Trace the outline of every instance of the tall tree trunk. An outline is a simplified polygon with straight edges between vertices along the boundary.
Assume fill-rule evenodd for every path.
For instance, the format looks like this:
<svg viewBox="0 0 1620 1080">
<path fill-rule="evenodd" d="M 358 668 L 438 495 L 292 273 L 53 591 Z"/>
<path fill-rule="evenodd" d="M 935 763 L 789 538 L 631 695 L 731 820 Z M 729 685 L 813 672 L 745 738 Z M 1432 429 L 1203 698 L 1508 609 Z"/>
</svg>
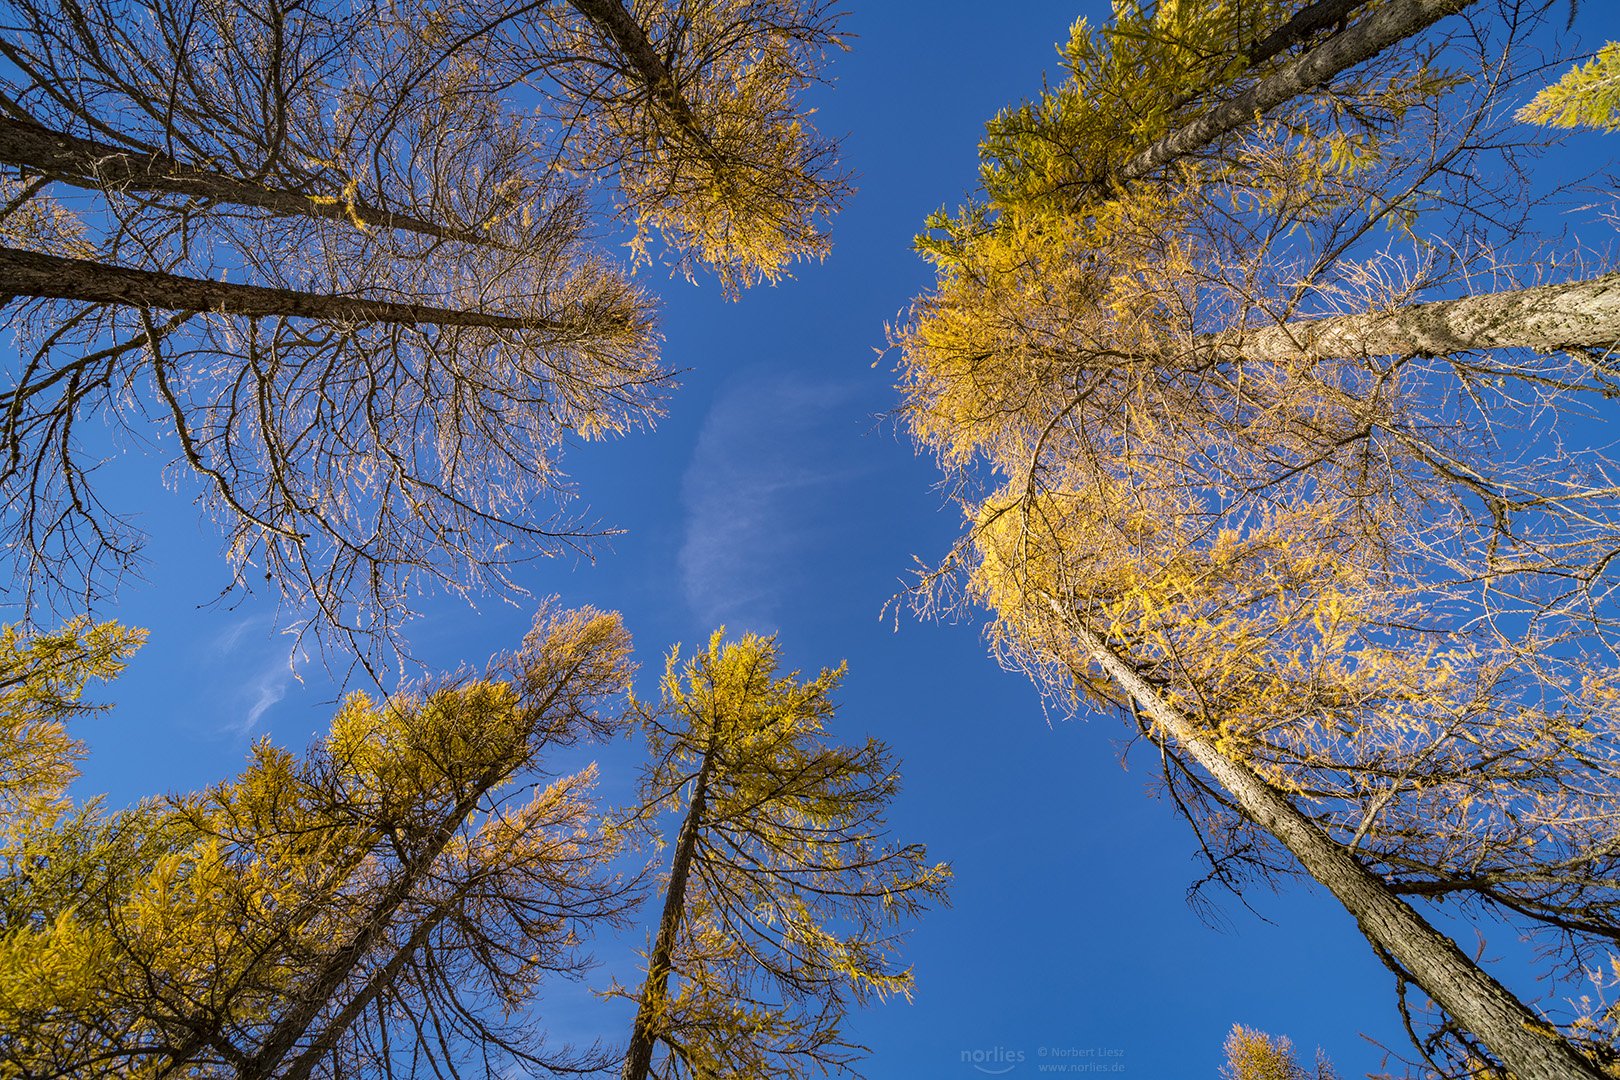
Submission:
<svg viewBox="0 0 1620 1080">
<path fill-rule="evenodd" d="M 1376 11 L 1318 47 L 1293 60 L 1242 93 L 1144 148 L 1121 166 L 1116 178 L 1121 181 L 1139 180 L 1174 160 L 1196 153 L 1220 137 L 1254 122 L 1255 116 L 1330 81 L 1333 77 L 1451 14 L 1459 12 L 1478 0 L 1398 0 Z"/>
<path fill-rule="evenodd" d="M 1350 13 L 1370 0 L 1317 0 L 1296 12 L 1280 27 L 1243 52 L 1245 64 L 1252 67 L 1271 59 L 1315 34 L 1347 19 Z"/>
<path fill-rule="evenodd" d="M 421 850 L 404 863 L 397 877 L 389 884 L 353 935 L 333 952 L 310 985 L 302 988 L 295 1005 L 277 1018 L 250 1058 L 237 1068 L 239 1080 L 264 1080 L 277 1075 L 284 1061 L 341 987 L 384 939 L 398 911 L 456 835 L 460 825 L 472 814 L 481 798 L 512 771 L 497 764 L 478 778 L 475 784 L 422 840 Z"/>
<path fill-rule="evenodd" d="M 16 248 L 0 247 L 0 297 L 50 298 L 179 311 L 213 311 L 252 317 L 291 317 L 362 323 L 556 331 L 569 329 L 568 323 L 545 317 L 518 316 L 230 283 L 158 272 L 119 267 L 93 261 L 48 255 Z"/>
<path fill-rule="evenodd" d="M 76 187 L 171 193 L 266 210 L 276 215 L 322 218 L 366 226 L 409 231 L 433 237 L 487 245 L 489 238 L 407 215 L 391 213 L 360 201 L 272 187 L 184 164 L 160 152 L 135 151 L 109 143 L 82 138 L 9 117 L 0 117 L 0 161 Z"/>
<path fill-rule="evenodd" d="M 1459 299 L 1411 305 L 1389 311 L 1298 320 L 1212 336 L 1206 340 L 1234 359 L 1274 363 L 1328 356 L 1445 355 L 1497 348 L 1525 348 L 1546 352 L 1574 349 L 1608 349 L 1620 342 L 1620 272 L 1613 272 L 1583 281 L 1526 288 Z"/>
<path fill-rule="evenodd" d="M 676 841 L 668 888 L 652 953 L 649 957 L 647 973 L 622 1072 L 622 1080 L 646 1080 L 649 1074 L 653 1052 L 663 1027 L 673 951 L 684 913 L 686 890 L 697 839 L 706 809 L 707 787 L 717 749 L 716 736 L 711 732 L 686 815 Z"/>
<path fill-rule="evenodd" d="M 1366 939 L 1396 961 L 1428 995 L 1494 1052 L 1518 1080 L 1603 1080 L 1604 1074 L 1544 1020 L 1536 1015 L 1396 895 L 1350 853 L 1294 807 L 1287 797 L 1247 766 L 1222 754 L 1196 723 L 1173 706 L 1099 636 L 1049 595 L 1045 599 L 1086 654 L 1133 700 L 1146 716 L 1173 738 L 1227 792 L 1244 814 L 1279 840 L 1313 878 L 1331 891 L 1354 917 Z"/>
<path fill-rule="evenodd" d="M 1252 69 L 1300 43 L 1314 34 L 1345 21 L 1352 12 L 1371 0 L 1317 0 L 1293 14 L 1286 22 L 1258 41 L 1246 46 L 1240 44 L 1233 47 L 1245 70 Z M 1199 99 L 1203 94 L 1191 93 L 1173 99 L 1167 111 L 1174 112 Z"/>
<path fill-rule="evenodd" d="M 654 100 L 660 104 L 694 148 L 706 157 L 718 174 L 724 168 L 689 103 L 681 94 L 672 73 L 645 30 L 620 0 L 568 0 L 569 4 L 607 36 Z"/>
</svg>

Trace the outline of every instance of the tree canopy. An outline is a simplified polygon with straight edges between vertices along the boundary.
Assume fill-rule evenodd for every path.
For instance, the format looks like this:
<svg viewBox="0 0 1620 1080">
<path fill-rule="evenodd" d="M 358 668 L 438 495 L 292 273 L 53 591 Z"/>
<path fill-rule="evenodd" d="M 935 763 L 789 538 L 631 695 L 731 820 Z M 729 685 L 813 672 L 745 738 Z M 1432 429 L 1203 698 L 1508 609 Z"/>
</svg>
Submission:
<svg viewBox="0 0 1620 1080">
<path fill-rule="evenodd" d="M 118 813 L 65 797 L 79 742 L 38 721 L 21 734 L 38 766 L 20 783 L 8 776 L 0 850 L 0 1071 L 17 1076 L 228 1074 L 242 1077 L 485 1073 L 494 1064 L 569 1071 L 602 1065 L 601 1049 L 547 1045 L 531 1017 L 521 1013 L 544 977 L 583 972 L 582 938 L 621 919 L 634 896 L 610 864 L 618 845 L 598 826 L 591 793 L 595 769 L 549 776 L 547 756 L 577 740 L 609 736 L 621 722 L 630 671 L 627 637 L 616 617 L 581 610 L 541 619 L 523 648 L 479 678 L 451 679 L 379 700 L 360 693 L 346 699 L 325 737 L 300 756 L 261 740 L 241 776 L 192 795 L 154 798 Z M 8 630 L 2 663 L 17 676 L 0 708 L 7 731 L 22 717 L 59 714 L 88 677 L 107 677 L 137 638 L 125 630 L 76 624 L 60 634 L 26 640 Z"/>
<path fill-rule="evenodd" d="M 0 397 L 6 544 L 26 597 L 69 604 L 95 598 L 136 561 L 141 538 L 95 476 L 110 450 L 98 427 L 173 454 L 176 480 L 220 525 L 239 590 L 266 582 L 293 620 L 372 658 L 392 644 L 421 587 L 510 589 L 514 563 L 585 543 L 596 529 L 564 515 L 563 445 L 624 432 L 656 417 L 671 381 L 659 354 L 653 300 L 599 241 L 610 220 L 625 223 L 643 256 L 665 249 L 686 268 L 711 267 L 728 288 L 780 277 L 794 260 L 826 253 L 825 222 L 846 192 L 833 145 L 810 128 L 800 96 L 837 40 L 830 8 L 820 0 L 624 6 L 617 0 L 538 4 L 142 3 L 17 0 L 0 14 L 0 159 L 17 169 L 0 198 L 0 295 L 24 359 Z"/>
<path fill-rule="evenodd" d="M 1446 1012 L 1426 1052 L 1526 1076 L 1590 1075 L 1610 1051 L 1605 1023 L 1565 1028 L 1592 1056 L 1537 1034 L 1545 1023 L 1429 927 L 1406 898 L 1444 896 L 1527 927 L 1560 965 L 1576 968 L 1615 941 L 1614 732 L 1610 556 L 1620 538 L 1612 462 L 1580 434 L 1611 394 L 1620 302 L 1613 276 L 1512 257 L 1532 248 L 1523 229 L 1526 183 L 1501 103 L 1512 99 L 1528 9 L 1479 7 L 1442 39 L 1407 36 L 1466 4 L 1397 3 L 1370 7 L 1255 69 L 1244 48 L 1312 5 L 1122 5 L 1109 28 L 1077 27 L 1065 54 L 1069 79 L 991 121 L 982 149 L 982 194 L 958 213 L 936 215 L 919 243 L 939 277 L 898 332 L 908 423 L 963 491 L 967 535 L 923 588 L 932 602 L 983 604 L 998 655 L 1032 674 L 1061 706 L 1121 705 L 1138 736 L 1161 749 L 1166 789 L 1195 827 L 1216 883 L 1307 871 L 1347 905 L 1404 988 L 1417 985 Z M 1309 69 L 1311 55 L 1362 58 L 1272 94 L 1279 71 Z M 1266 101 L 1235 126 L 1215 121 L 1232 101 Z M 1205 23 L 1194 52 L 1179 30 L 1185 18 Z M 1219 72 L 1207 95 L 1196 84 L 1208 63 Z"/>
<path fill-rule="evenodd" d="M 824 669 L 813 680 L 778 674 L 781 654 L 776 640 L 752 635 L 727 643 L 719 631 L 689 658 L 672 649 L 662 683 L 662 705 L 643 717 L 650 758 L 630 820 L 652 830 L 664 813 L 679 813 L 662 913 L 647 959 L 646 979 L 631 995 L 639 1007 L 622 1074 L 625 1080 L 736 1075 L 806 1077 L 848 1071 L 863 1051 L 843 1031 L 850 1004 L 912 993 L 912 972 L 899 961 L 907 924 L 931 904 L 943 902 L 950 871 L 946 864 L 929 864 L 922 844 L 894 842 L 887 833 L 884 816 L 900 785 L 893 753 L 874 738 L 856 746 L 829 744 L 826 729 L 844 668 Z"/>
</svg>

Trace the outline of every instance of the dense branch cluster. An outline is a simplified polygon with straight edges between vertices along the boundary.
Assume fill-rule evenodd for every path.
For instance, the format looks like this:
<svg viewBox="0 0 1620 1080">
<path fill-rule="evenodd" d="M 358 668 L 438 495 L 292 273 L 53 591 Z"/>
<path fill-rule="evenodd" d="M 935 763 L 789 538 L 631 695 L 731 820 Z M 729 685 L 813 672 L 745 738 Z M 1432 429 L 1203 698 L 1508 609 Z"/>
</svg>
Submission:
<svg viewBox="0 0 1620 1080">
<path fill-rule="evenodd" d="M 579 975 L 588 959 L 578 945 L 591 928 L 618 923 L 635 897 L 609 865 L 619 845 L 597 827 L 591 797 L 594 768 L 552 779 L 546 759 L 564 745 L 612 734 L 621 720 L 629 675 L 628 640 L 617 618 L 584 611 L 543 619 L 523 649 L 480 679 L 442 683 L 380 701 L 358 694 L 345 701 L 326 736 L 301 757 L 261 741 L 241 776 L 195 795 L 160 798 L 115 814 L 65 795 L 77 742 L 57 746 L 57 774 L 6 785 L 7 807 L 0 847 L 0 1064 L 14 1075 L 235 1075 L 239 1077 L 450 1074 L 477 1062 L 566 1070 L 601 1065 L 602 1052 L 546 1045 L 533 1021 L 515 1014 L 545 977 Z M 56 677 L 80 689 L 88 678 L 108 676 L 133 642 L 114 628 L 77 626 L 43 644 L 65 658 Z M 7 637 L 0 668 L 26 685 L 36 685 L 40 642 Z"/>
<path fill-rule="evenodd" d="M 154 444 L 175 458 L 177 486 L 198 496 L 224 532 L 238 587 L 262 572 L 299 621 L 369 650 L 390 640 L 422 586 L 508 588 L 514 562 L 582 543 L 592 530 L 561 515 L 563 445 L 629 430 L 657 415 L 668 386 L 649 298 L 593 238 L 609 210 L 630 223 L 643 252 L 656 236 L 687 266 L 711 265 L 732 288 L 825 252 L 824 222 L 845 193 L 831 146 L 803 123 L 799 98 L 837 38 L 820 1 L 644 4 L 634 15 L 616 0 L 437 7 L 385 2 L 293 4 L 21 0 L 0 16 L 0 160 L 15 168 L 0 191 L 0 289 L 22 361 L 0 395 L 5 538 L 19 579 L 43 600 L 93 596 L 136 559 L 140 536 L 96 482 L 104 460 Z"/>
<path fill-rule="evenodd" d="M 1232 95 L 1264 96 L 1312 53 L 1256 66 L 1236 47 L 1246 35 L 1222 23 L 1255 5 L 1127 5 L 1107 31 L 1076 30 L 1069 81 L 992 122 L 984 147 L 984 197 L 922 238 L 940 278 L 898 333 L 910 425 L 959 483 L 970 528 L 928 591 L 934 602 L 958 595 L 992 610 L 994 648 L 1065 700 L 1129 704 L 1138 733 L 1161 750 L 1165 788 L 1195 825 L 1217 881 L 1316 868 L 1246 795 L 1302 815 L 1395 896 L 1446 896 L 1534 931 L 1564 973 L 1580 973 L 1620 942 L 1620 665 L 1615 664 L 1613 555 L 1620 547 L 1618 467 L 1583 434 L 1616 391 L 1612 348 L 1620 338 L 1620 291 L 1612 275 L 1546 286 L 1507 266 L 1523 195 L 1513 133 L 1498 126 L 1522 27 L 1483 15 L 1448 40 L 1384 45 L 1370 61 L 1143 171 L 1127 164 L 1141 145 L 1178 146 Z M 1187 59 L 1180 19 L 1203 19 L 1208 41 L 1233 41 L 1227 85 L 1190 97 L 1176 79 L 1220 58 Z M 1439 1045 L 1457 1061 L 1490 1061 L 1490 1052 L 1465 1035 Z M 1372 31 L 1382 12 L 1419 4 L 1381 5 L 1328 40 Z M 1577 1066 L 1519 1062 L 1515 1075 L 1563 1075 Z M 1604 1019 L 1574 1034 L 1608 1044 Z M 1208 768 L 1236 762 L 1236 788 Z M 1274 26 L 1300 5 L 1274 5 Z M 1385 954 L 1404 979 L 1407 959 Z"/>
</svg>

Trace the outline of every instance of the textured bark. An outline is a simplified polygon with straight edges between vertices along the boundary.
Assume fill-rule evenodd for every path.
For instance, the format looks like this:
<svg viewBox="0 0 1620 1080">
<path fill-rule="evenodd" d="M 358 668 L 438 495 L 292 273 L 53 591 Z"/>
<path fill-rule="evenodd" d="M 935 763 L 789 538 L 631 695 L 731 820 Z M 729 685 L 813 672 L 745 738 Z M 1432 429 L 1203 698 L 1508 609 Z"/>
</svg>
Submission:
<svg viewBox="0 0 1620 1080">
<path fill-rule="evenodd" d="M 1257 42 L 1237 52 L 1244 70 L 1256 67 L 1306 40 L 1312 35 L 1344 21 L 1357 8 L 1370 0 L 1317 0 L 1290 17 L 1285 23 Z M 1198 100 L 1202 94 L 1190 93 L 1174 99 L 1169 105 L 1169 112 L 1175 112 Z M 1106 194 L 1106 189 L 1099 184 L 1095 189 L 1100 196 Z"/>
<path fill-rule="evenodd" d="M 712 158 L 713 153 L 710 143 L 690 105 L 682 95 L 668 66 L 651 41 L 645 30 L 619 0 L 568 0 L 569 4 L 606 34 L 654 99 L 661 105 L 687 138 L 701 151 Z"/>
<path fill-rule="evenodd" d="M 481 327 L 512 330 L 561 330 L 565 326 L 557 320 L 507 315 L 238 284 L 128 268 L 0 246 L 0 297 L 27 297 L 61 299 L 180 311 L 212 311 L 251 317 L 293 317 L 356 323 Z"/>
<path fill-rule="evenodd" d="M 1271 59 L 1312 35 L 1343 21 L 1357 8 L 1370 0 L 1317 0 L 1290 17 L 1288 21 L 1245 52 L 1244 59 L 1249 66 L 1257 65 Z"/>
<path fill-rule="evenodd" d="M 648 1080 L 652 1057 L 662 1027 L 661 1016 L 668 1001 L 668 983 L 674 946 L 685 909 L 685 895 L 698 835 L 706 809 L 707 785 L 716 752 L 713 734 L 695 780 L 693 794 L 676 843 L 665 901 L 653 950 L 649 958 L 647 974 L 621 1076 L 623 1080 Z"/>
<path fill-rule="evenodd" d="M 1620 273 L 1610 273 L 1587 280 L 1407 306 L 1391 311 L 1298 320 L 1209 339 L 1235 359 L 1277 363 L 1328 356 L 1445 355 L 1497 348 L 1517 347 L 1546 352 L 1574 349 L 1608 350 L 1620 341 Z"/>
<path fill-rule="evenodd" d="M 1291 61 L 1244 92 L 1144 148 L 1122 166 L 1117 178 L 1124 181 L 1140 179 L 1171 162 L 1195 153 L 1227 134 L 1253 122 L 1257 115 L 1330 81 L 1334 76 L 1373 57 L 1386 48 L 1422 30 L 1443 17 L 1462 10 L 1478 0 L 1398 0 L 1373 13 L 1316 48 Z"/>
<path fill-rule="evenodd" d="M 1231 797 L 1244 814 L 1286 846 L 1307 873 L 1334 894 L 1355 919 L 1367 940 L 1395 960 L 1432 999 L 1494 1052 L 1518 1080 L 1602 1080 L 1604 1075 L 1550 1025 L 1529 1009 L 1387 887 L 1385 883 L 1293 806 L 1287 797 L 1246 765 L 1226 757 L 1192 720 L 1170 704 L 1098 635 L 1049 598 L 1048 602 L 1084 650 L 1157 726 L 1169 734 Z"/>
<path fill-rule="evenodd" d="M 470 243 L 488 243 L 487 238 L 406 215 L 396 214 L 373 207 L 363 201 L 345 201 L 337 197 L 319 197 L 303 192 L 276 188 L 184 164 L 162 153 L 137 151 L 60 132 L 20 120 L 0 116 L 0 161 L 81 188 L 177 194 L 266 210 L 277 215 L 321 218 L 373 227 L 402 230 Z"/>
</svg>

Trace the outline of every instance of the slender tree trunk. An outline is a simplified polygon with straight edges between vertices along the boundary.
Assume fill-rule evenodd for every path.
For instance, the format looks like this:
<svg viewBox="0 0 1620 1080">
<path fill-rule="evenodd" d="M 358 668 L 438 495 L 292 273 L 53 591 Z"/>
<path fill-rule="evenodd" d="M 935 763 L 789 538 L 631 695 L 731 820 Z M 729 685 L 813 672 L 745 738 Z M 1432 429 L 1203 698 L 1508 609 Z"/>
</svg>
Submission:
<svg viewBox="0 0 1620 1080">
<path fill-rule="evenodd" d="M 459 904 L 464 898 L 464 892 L 459 892 L 451 899 L 442 900 L 432 916 L 421 921 L 404 944 L 399 946 L 387 962 L 374 971 L 363 989 L 352 997 L 332 1019 L 316 1034 L 315 1038 L 277 1073 L 276 1080 L 308 1080 L 317 1065 L 335 1049 L 344 1034 L 365 1009 L 369 1008 L 427 942 L 433 932 L 453 914 L 452 900 Z"/>
<path fill-rule="evenodd" d="M 279 1016 L 252 1056 L 238 1068 L 238 1080 L 264 1080 L 277 1075 L 280 1066 L 348 978 L 383 939 L 397 911 L 455 835 L 457 826 L 475 808 L 477 801 L 501 776 L 495 775 L 472 796 L 465 798 L 427 841 L 422 852 L 408 864 L 386 890 L 356 933 L 333 953 L 311 985 L 303 987 L 295 1005 Z"/>
<path fill-rule="evenodd" d="M 390 213 L 365 203 L 271 187 L 187 165 L 158 152 L 142 152 L 57 131 L 16 119 L 0 117 L 0 161 L 76 187 L 170 193 L 262 209 L 277 215 L 321 218 L 373 227 L 404 230 L 438 238 L 488 245 L 488 238 L 407 215 Z"/>
<path fill-rule="evenodd" d="M 687 100 L 682 96 L 669 68 L 641 25 L 620 0 L 567 0 L 570 4 L 608 37 L 649 93 L 667 112 L 687 139 L 719 172 L 724 164 L 716 159 L 710 142 Z"/>
<path fill-rule="evenodd" d="M 213 311 L 252 317 L 291 317 L 362 323 L 490 328 L 512 330 L 565 330 L 567 324 L 548 318 L 507 315 L 222 282 L 165 273 L 119 267 L 92 261 L 57 256 L 0 246 L 0 298 L 25 297 L 61 299 L 178 311 Z"/>
<path fill-rule="evenodd" d="M 1577 282 L 1543 286 L 1409 306 L 1390 311 L 1299 320 L 1210 337 L 1209 342 L 1236 359 L 1276 363 L 1327 356 L 1444 355 L 1497 348 L 1525 348 L 1547 353 L 1571 349 L 1608 349 L 1620 342 L 1620 271 Z"/>
<path fill-rule="evenodd" d="M 1254 121 L 1255 116 L 1330 81 L 1336 75 L 1373 57 L 1386 48 L 1422 30 L 1443 17 L 1461 11 L 1478 0 L 1398 0 L 1373 13 L 1316 48 L 1291 61 L 1244 92 L 1149 145 L 1126 162 L 1116 176 L 1120 181 L 1138 180 L 1173 161 L 1197 152 L 1217 139 Z"/>
<path fill-rule="evenodd" d="M 1330 890 L 1354 917 L 1366 939 L 1399 963 L 1417 984 L 1465 1028 L 1480 1038 L 1519 1080 L 1603 1080 L 1603 1074 L 1541 1017 L 1537 1016 L 1396 895 L 1372 872 L 1304 815 L 1285 796 L 1247 766 L 1222 754 L 1198 725 L 1170 704 L 1100 637 L 1048 595 L 1046 600 L 1083 649 L 1153 722 L 1170 735 L 1229 794 L 1243 813 L 1279 840 L 1313 878 Z"/>
<path fill-rule="evenodd" d="M 697 775 L 687 814 L 677 837 L 666 897 L 636 1017 L 621 1076 L 623 1080 L 648 1080 L 653 1052 L 664 1023 L 673 950 L 685 909 L 685 895 L 697 839 L 706 809 L 707 786 L 717 749 L 713 733 Z"/>
</svg>

